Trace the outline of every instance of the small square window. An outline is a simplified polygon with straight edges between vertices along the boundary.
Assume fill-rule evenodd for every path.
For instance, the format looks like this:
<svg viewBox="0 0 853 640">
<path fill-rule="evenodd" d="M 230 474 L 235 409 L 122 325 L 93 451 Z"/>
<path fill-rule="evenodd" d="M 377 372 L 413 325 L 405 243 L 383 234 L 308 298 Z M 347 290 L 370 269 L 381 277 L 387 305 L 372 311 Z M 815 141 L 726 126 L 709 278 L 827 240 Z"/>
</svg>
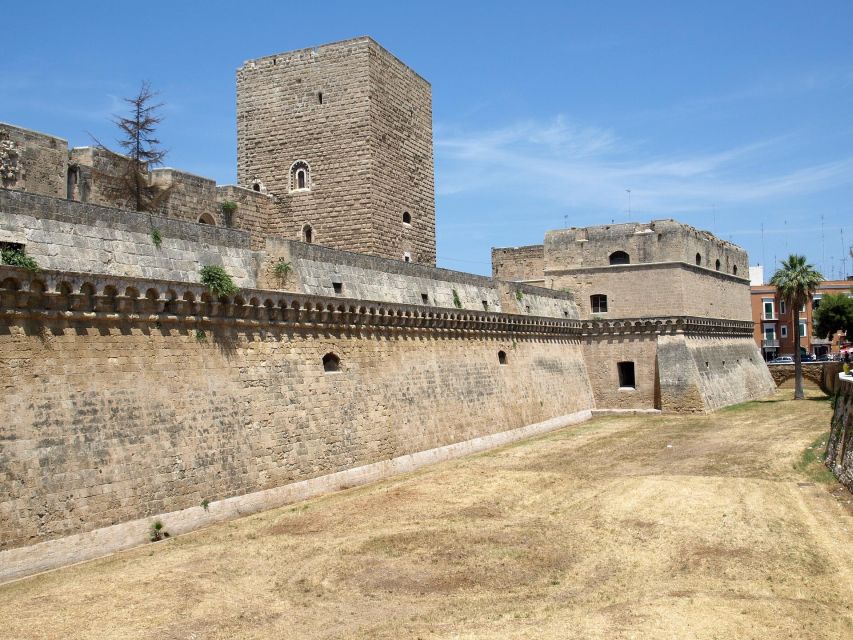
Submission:
<svg viewBox="0 0 853 640">
<path fill-rule="evenodd" d="M 422 293 L 421 295 L 422 303 L 425 304 L 429 304 L 429 297 L 427 293 Z"/>
<path fill-rule="evenodd" d="M 488 301 L 484 300 L 483 299 L 482 303 L 484 310 L 488 311 L 489 307 L 488 305 Z"/>
<path fill-rule="evenodd" d="M 339 295 L 343 293 L 343 284 L 340 282 L 333 282 L 333 288 L 335 295 Z"/>
</svg>

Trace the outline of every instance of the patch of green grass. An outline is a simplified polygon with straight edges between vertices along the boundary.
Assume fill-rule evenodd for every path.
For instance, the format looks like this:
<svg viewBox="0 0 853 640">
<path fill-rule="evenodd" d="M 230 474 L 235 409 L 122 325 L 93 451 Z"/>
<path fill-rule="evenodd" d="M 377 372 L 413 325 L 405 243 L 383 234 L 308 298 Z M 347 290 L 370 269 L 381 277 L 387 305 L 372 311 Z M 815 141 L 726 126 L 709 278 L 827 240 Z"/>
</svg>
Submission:
<svg viewBox="0 0 853 640">
<path fill-rule="evenodd" d="M 827 435 L 821 435 L 812 442 L 802 453 L 799 461 L 794 465 L 794 469 L 798 471 L 816 483 L 831 483 L 835 481 L 833 474 L 824 464 L 824 458 L 827 440 Z"/>
</svg>

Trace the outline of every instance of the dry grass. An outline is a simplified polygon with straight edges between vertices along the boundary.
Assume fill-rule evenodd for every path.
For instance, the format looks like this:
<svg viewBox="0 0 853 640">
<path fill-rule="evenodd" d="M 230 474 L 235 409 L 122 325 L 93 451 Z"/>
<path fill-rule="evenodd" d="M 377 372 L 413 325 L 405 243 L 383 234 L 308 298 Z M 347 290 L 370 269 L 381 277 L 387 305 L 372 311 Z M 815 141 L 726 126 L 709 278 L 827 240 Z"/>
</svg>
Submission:
<svg viewBox="0 0 853 640">
<path fill-rule="evenodd" d="M 829 426 L 829 407 L 826 401 L 790 402 L 785 392 L 771 401 L 750 404 L 704 417 L 604 418 L 506 448 L 438 466 L 411 475 L 276 510 L 93 562 L 0 587 L 0 636 L 11 638 L 498 638 L 840 638 L 853 634 L 853 521 L 843 505 L 851 496 L 830 490 L 832 485 L 808 482 L 812 468 L 802 455 Z"/>
</svg>

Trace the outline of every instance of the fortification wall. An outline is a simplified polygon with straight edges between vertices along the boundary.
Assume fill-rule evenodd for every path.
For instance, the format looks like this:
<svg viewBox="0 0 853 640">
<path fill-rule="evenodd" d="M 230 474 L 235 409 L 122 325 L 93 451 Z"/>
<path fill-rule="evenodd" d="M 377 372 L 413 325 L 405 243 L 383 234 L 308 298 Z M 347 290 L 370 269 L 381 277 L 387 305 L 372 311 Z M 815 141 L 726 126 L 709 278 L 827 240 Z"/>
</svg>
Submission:
<svg viewBox="0 0 853 640">
<path fill-rule="evenodd" d="M 661 336 L 658 341 L 657 363 L 661 398 L 660 408 L 665 411 L 711 411 L 734 404 L 768 396 L 775 390 L 775 384 L 754 341 L 747 337 L 722 336 L 716 337 L 711 332 L 700 336 Z"/>
<path fill-rule="evenodd" d="M 571 324 L 467 312 L 457 315 L 390 304 L 362 314 L 353 305 L 333 313 L 335 300 L 248 290 L 240 293 L 254 304 L 204 302 L 205 290 L 198 286 L 112 278 L 78 294 L 81 278 L 0 267 L 0 377 L 4 387 L 0 407 L 7 418 L 0 427 L 0 545 L 3 574 L 81 559 L 101 537 L 79 539 L 84 533 L 125 522 L 135 523 L 114 544 L 139 544 L 156 515 L 175 533 L 187 524 L 176 512 L 201 513 L 200 503 L 207 499 L 215 516 L 220 500 L 247 495 L 242 512 L 273 506 L 271 497 L 257 498 L 256 493 L 511 430 L 590 410 L 592 398 L 579 340 L 564 332 Z M 115 291 L 175 288 L 176 302 L 166 305 L 155 290 L 150 299 L 129 300 Z M 332 352 L 340 358 L 340 371 L 324 372 L 323 356 Z M 351 480 L 365 481 L 382 477 L 382 466 Z M 73 546 L 49 543 L 76 534 Z M 507 353 L 506 365 L 499 362 L 498 351 Z"/>
<path fill-rule="evenodd" d="M 492 277 L 504 280 L 523 281 L 534 280 L 538 281 L 544 279 L 544 245 L 533 245 L 531 246 L 504 248 L 492 248 L 491 254 L 492 270 Z"/>
<path fill-rule="evenodd" d="M 250 250 L 248 234 L 238 231 L 135 213 L 83 203 L 0 189 L 0 240 L 25 244 L 27 252 L 45 269 L 96 274 L 198 282 L 200 266 L 219 265 L 225 268 L 239 287 L 252 287 L 256 285 L 260 259 Z M 156 228 L 160 233 L 163 242 L 158 249 L 150 234 Z"/>
<path fill-rule="evenodd" d="M 172 217 L 190 222 L 203 222 L 220 226 L 225 226 L 225 221 L 217 200 L 217 193 L 216 184 L 214 180 L 171 168 L 157 168 L 150 171 L 150 180 L 152 184 L 164 189 L 170 189 L 168 200 L 160 209 L 161 214 L 166 217 Z"/>
<path fill-rule="evenodd" d="M 718 238 L 712 234 L 672 220 L 655 220 L 648 223 L 625 223 L 549 231 L 545 238 L 545 271 L 609 265 L 609 256 L 618 250 L 628 253 L 631 263 L 681 262 L 743 277 L 748 276 L 748 260 L 746 252 L 737 245 Z"/>
<path fill-rule="evenodd" d="M 594 315 L 604 318 L 628 318 L 648 316 L 685 315 L 751 321 L 751 312 L 748 281 L 738 277 L 683 263 L 654 263 L 611 266 L 548 272 L 549 280 L 554 288 L 572 290 L 582 318 L 589 318 Z M 597 294 L 607 295 L 607 312 L 592 312 L 590 297 Z"/>
<path fill-rule="evenodd" d="M 224 185 L 217 187 L 218 210 L 221 216 L 219 225 L 242 230 L 250 234 L 252 248 L 256 250 L 262 250 L 265 246 L 267 230 L 271 224 L 271 220 L 274 209 L 273 196 L 236 185 Z M 221 205 L 225 200 L 237 204 L 237 210 L 230 216 L 222 210 Z"/>
<path fill-rule="evenodd" d="M 853 376 L 837 375 L 838 381 L 835 394 L 833 398 L 833 414 L 830 426 L 830 432 L 827 444 L 825 464 L 845 487 L 853 491 L 853 434 Z"/>
<path fill-rule="evenodd" d="M 383 258 L 352 253 L 306 243 L 270 238 L 265 245 L 266 259 L 260 286 L 315 295 L 425 306 L 455 308 L 454 291 L 461 309 L 522 314 L 536 316 L 573 319 L 579 316 L 571 294 L 514 283 L 503 283 L 486 277 Z M 275 266 L 280 260 L 291 264 L 291 270 L 285 278 L 275 273 Z"/>
<path fill-rule="evenodd" d="M 0 122 L 0 187 L 56 197 L 65 197 L 67 190 L 67 175 L 68 149 L 67 140 Z"/>
</svg>

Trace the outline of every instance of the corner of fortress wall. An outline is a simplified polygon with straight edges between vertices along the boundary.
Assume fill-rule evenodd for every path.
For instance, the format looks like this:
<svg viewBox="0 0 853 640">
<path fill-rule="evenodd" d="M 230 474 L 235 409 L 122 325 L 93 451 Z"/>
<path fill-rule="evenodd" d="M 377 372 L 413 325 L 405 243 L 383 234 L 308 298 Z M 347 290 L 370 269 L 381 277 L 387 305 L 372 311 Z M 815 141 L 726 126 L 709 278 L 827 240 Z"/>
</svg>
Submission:
<svg viewBox="0 0 853 640">
<path fill-rule="evenodd" d="M 678 335 L 658 337 L 657 364 L 659 380 L 661 410 L 672 412 L 707 412 L 743 402 L 762 398 L 772 394 L 776 386 L 754 340 L 748 337 L 700 337 Z"/>
</svg>

